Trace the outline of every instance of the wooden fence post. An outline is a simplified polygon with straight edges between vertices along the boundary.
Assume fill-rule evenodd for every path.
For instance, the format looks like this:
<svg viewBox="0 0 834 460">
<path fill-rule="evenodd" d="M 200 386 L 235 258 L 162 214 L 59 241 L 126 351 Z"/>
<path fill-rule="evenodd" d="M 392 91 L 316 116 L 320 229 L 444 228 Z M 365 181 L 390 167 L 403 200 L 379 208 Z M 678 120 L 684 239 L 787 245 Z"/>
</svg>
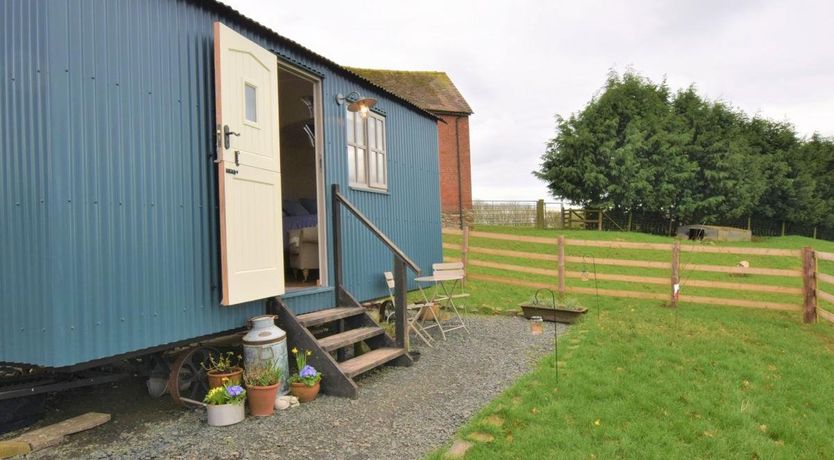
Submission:
<svg viewBox="0 0 834 460">
<path fill-rule="evenodd" d="M 816 319 L 816 305 L 817 301 L 816 290 L 816 255 L 812 247 L 805 247 L 802 249 L 803 269 L 804 312 L 803 319 L 804 323 L 813 323 Z"/>
<path fill-rule="evenodd" d="M 633 212 L 631 211 L 630 210 L 628 214 L 627 227 L 627 231 L 630 232 L 632 227 L 632 216 Z"/>
<path fill-rule="evenodd" d="M 543 229 L 545 228 L 545 205 L 543 199 L 539 199 L 536 204 L 536 228 Z"/>
<path fill-rule="evenodd" d="M 676 307 L 680 290 L 680 255 L 681 245 L 680 240 L 675 239 L 672 249 L 671 276 L 671 298 L 670 307 Z"/>
<path fill-rule="evenodd" d="M 601 208 L 598 212 L 598 231 L 602 231 L 603 229 L 603 222 L 604 212 Z"/>
<path fill-rule="evenodd" d="M 782 221 L 781 228 L 781 236 L 785 236 L 786 234 L 786 225 L 785 221 Z"/>
<path fill-rule="evenodd" d="M 748 216 L 747 223 L 747 230 L 752 230 L 752 216 Z"/>
<path fill-rule="evenodd" d="M 463 229 L 462 252 L 462 259 L 464 274 L 464 278 L 461 282 L 463 287 L 465 287 L 468 274 L 468 270 L 469 262 L 468 258 L 469 252 L 469 240 L 470 228 L 467 224 Z"/>
<path fill-rule="evenodd" d="M 565 277 L 565 236 L 559 236 L 557 242 L 558 240 L 558 289 L 560 301 L 564 301 L 564 296 L 566 292 Z"/>
</svg>

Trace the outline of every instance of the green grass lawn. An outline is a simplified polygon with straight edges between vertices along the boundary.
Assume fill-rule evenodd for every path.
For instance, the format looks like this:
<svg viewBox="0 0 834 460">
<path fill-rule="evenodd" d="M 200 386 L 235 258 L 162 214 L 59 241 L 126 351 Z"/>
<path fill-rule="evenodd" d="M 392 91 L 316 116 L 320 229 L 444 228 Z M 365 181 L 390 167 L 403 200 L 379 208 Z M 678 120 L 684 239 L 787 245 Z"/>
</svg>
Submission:
<svg viewBox="0 0 834 460">
<path fill-rule="evenodd" d="M 535 370 L 523 377 L 461 429 L 457 438 L 468 439 L 475 433 L 489 434 L 493 441 L 475 442 L 465 458 L 834 458 L 834 409 L 834 327 L 826 322 L 803 325 L 799 313 L 685 304 L 676 309 L 662 307 L 660 302 L 587 296 L 575 296 L 591 311 L 558 342 L 558 361 L 553 355 L 541 361 Z M 468 305 L 507 310 L 530 298 L 532 289 L 471 281 L 467 289 L 472 295 Z M 773 238 L 746 246 L 792 248 L 810 245 L 820 250 L 834 252 L 834 244 L 802 238 Z M 646 235 L 568 231 L 571 238 L 666 242 L 671 239 Z M 536 245 L 473 238 L 472 245 L 527 250 Z M 683 253 L 712 260 L 697 263 L 732 264 L 738 256 Z M 707 295 L 761 299 L 759 293 L 714 290 Z M 742 281 L 794 285 L 796 281 L 756 275 Z M 798 267 L 799 261 L 757 260 L 753 266 Z M 499 232 L 535 235 L 554 235 L 553 231 L 500 228 Z M 697 273 L 705 279 L 724 279 L 726 274 Z M 597 250 L 596 257 L 614 257 L 616 250 Z M 446 448 L 437 451 L 429 458 L 441 458 Z M 470 272 L 490 273 L 489 269 L 470 268 Z M 535 275 L 511 275 L 524 279 L 535 279 Z M 821 263 L 828 273 L 834 273 L 831 265 Z M 664 292 L 665 286 L 645 286 Z M 662 270 L 650 276 L 668 276 Z M 530 264 L 536 261 L 503 261 Z M 641 286 L 621 286 L 640 290 Z"/>
</svg>

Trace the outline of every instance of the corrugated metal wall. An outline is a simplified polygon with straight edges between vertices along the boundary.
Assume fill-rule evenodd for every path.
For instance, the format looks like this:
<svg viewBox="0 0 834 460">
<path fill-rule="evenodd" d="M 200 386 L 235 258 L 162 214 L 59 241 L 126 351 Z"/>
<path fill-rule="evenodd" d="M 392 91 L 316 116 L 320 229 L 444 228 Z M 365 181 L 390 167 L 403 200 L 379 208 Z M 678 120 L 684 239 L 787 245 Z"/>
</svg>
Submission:
<svg viewBox="0 0 834 460">
<path fill-rule="evenodd" d="M 7 0 L 0 3 L 2 53 L 0 119 L 3 164 L 0 188 L 0 290 L 3 294 L 0 328 L 0 359 L 60 367 L 243 326 L 245 319 L 263 311 L 263 302 L 231 307 L 219 306 L 216 176 L 213 162 L 213 97 L 212 22 L 218 18 L 256 41 L 324 74 L 326 183 L 347 184 L 344 109 L 335 104 L 335 94 L 356 89 L 379 98 L 388 122 L 390 193 L 386 195 L 345 189 L 349 197 L 425 268 L 441 258 L 436 127 L 433 121 L 332 71 L 315 58 L 213 5 L 164 0 L 109 1 L 105 0 Z M 346 219 L 346 285 L 360 299 L 386 294 L 380 273 L 391 268 L 390 254 L 365 231 Z M 299 312 L 328 307 L 331 296 L 326 291 L 287 300 Z"/>
<path fill-rule="evenodd" d="M 0 294 L 3 306 L 0 318 L 0 357 L 26 359 L 47 357 L 54 348 L 56 319 L 52 307 L 51 285 L 55 281 L 51 274 L 51 238 L 55 225 L 48 211 L 46 200 L 51 181 L 50 172 L 55 168 L 47 153 L 49 140 L 47 130 L 47 75 L 41 71 L 39 62 L 47 50 L 46 29 L 43 14 L 38 14 L 34 4 L 23 2 L 2 2 L 0 6 L 0 43 L 3 53 L 0 63 L 0 158 L 2 162 L 0 169 Z"/>
</svg>

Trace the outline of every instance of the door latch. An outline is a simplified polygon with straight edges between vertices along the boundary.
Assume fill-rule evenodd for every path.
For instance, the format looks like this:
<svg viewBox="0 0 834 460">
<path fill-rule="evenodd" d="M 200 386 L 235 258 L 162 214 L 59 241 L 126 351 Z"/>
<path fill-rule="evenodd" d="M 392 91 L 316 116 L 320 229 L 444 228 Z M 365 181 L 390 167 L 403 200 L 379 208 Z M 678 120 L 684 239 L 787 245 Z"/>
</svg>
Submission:
<svg viewBox="0 0 834 460">
<path fill-rule="evenodd" d="M 239 162 L 240 156 L 240 151 L 236 150 L 234 154 L 235 156 L 235 164 L 236 166 L 240 166 L 240 160 Z"/>
<path fill-rule="evenodd" d="M 235 132 L 231 131 L 231 130 L 228 125 L 224 125 L 223 129 L 224 141 L 224 145 L 225 149 L 230 149 L 230 136 L 234 135 L 235 136 L 240 136 L 240 133 Z"/>
</svg>

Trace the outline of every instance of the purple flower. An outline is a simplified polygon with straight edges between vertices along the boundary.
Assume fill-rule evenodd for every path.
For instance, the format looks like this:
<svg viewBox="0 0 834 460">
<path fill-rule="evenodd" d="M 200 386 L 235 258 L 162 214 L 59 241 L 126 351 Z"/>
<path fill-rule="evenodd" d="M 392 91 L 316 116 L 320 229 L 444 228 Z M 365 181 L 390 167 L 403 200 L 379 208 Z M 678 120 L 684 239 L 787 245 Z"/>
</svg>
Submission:
<svg viewBox="0 0 834 460">
<path fill-rule="evenodd" d="M 317 372 L 315 368 L 309 365 L 305 365 L 301 370 L 298 375 L 302 378 L 311 378 L 316 376 Z"/>
<path fill-rule="evenodd" d="M 235 385 L 227 388 L 227 392 L 230 397 L 236 397 L 242 394 L 244 390 L 243 389 L 240 385 Z"/>
</svg>

